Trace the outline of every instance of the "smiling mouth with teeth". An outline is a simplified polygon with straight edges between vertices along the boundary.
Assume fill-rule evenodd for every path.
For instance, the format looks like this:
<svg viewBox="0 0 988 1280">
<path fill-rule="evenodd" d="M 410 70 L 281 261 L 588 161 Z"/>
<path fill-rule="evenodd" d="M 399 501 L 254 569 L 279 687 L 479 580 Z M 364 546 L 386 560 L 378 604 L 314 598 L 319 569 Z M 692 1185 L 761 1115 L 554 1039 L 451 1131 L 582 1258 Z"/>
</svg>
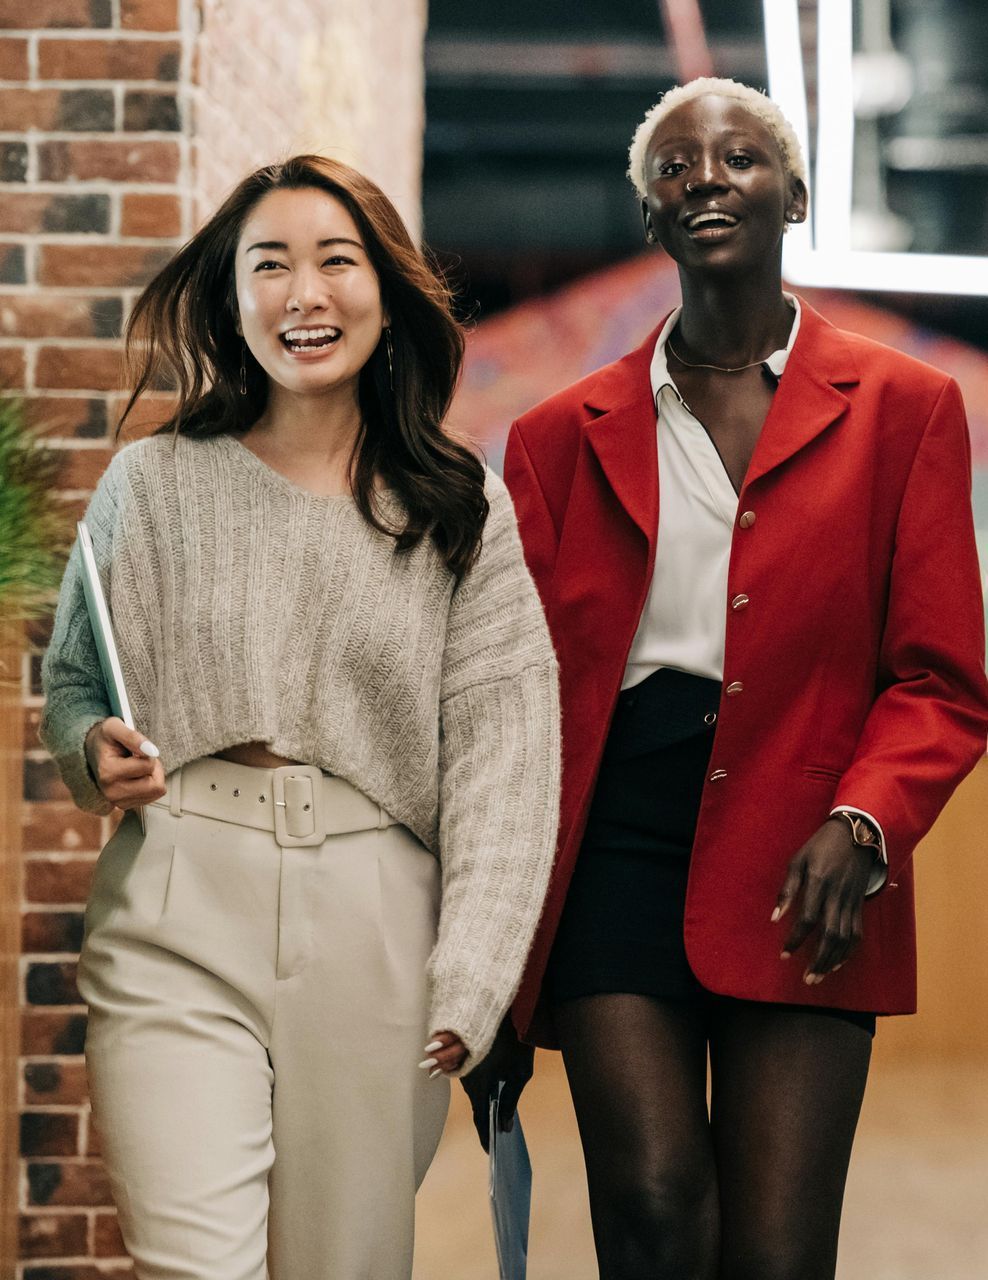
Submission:
<svg viewBox="0 0 988 1280">
<path fill-rule="evenodd" d="M 687 230 L 691 232 L 703 229 L 725 228 L 737 225 L 738 219 L 732 215 L 723 211 L 707 211 L 690 216 L 686 221 Z"/>
<path fill-rule="evenodd" d="M 282 343 L 292 352 L 299 353 L 328 347 L 337 342 L 342 335 L 341 330 L 333 327 L 322 327 L 318 328 L 299 328 L 288 331 L 280 335 Z"/>
</svg>

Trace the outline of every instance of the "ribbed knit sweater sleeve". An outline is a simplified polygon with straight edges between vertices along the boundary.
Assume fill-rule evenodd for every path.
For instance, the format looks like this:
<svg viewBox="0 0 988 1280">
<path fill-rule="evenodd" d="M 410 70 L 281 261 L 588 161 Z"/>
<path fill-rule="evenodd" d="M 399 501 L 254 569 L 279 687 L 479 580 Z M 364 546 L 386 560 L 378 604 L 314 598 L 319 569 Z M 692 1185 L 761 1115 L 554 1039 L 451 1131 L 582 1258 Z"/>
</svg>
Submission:
<svg viewBox="0 0 988 1280">
<path fill-rule="evenodd" d="M 52 755 L 78 807 L 99 814 L 111 813 L 113 806 L 102 796 L 90 772 L 85 752 L 85 739 L 92 725 L 112 715 L 84 597 L 81 555 L 78 540 L 73 546 L 65 572 L 54 623 L 52 641 L 44 659 L 42 673 L 46 702 L 40 726 L 40 739 Z M 105 593 L 109 595 L 113 547 L 118 521 L 122 455 L 118 454 L 102 477 L 84 517 L 93 541 L 94 554 Z"/>
<path fill-rule="evenodd" d="M 450 1030 L 459 1035 L 470 1052 L 462 1070 L 468 1071 L 487 1054 L 498 1027 L 517 990 L 545 896 L 557 837 L 560 773 L 559 707 L 557 665 L 538 596 L 524 563 L 513 507 L 503 483 L 491 474 L 487 488 L 491 506 L 479 559 L 455 590 L 451 604 L 441 679 L 439 851 L 444 872 L 438 941 L 428 966 L 432 985 L 432 1031 Z"/>
</svg>

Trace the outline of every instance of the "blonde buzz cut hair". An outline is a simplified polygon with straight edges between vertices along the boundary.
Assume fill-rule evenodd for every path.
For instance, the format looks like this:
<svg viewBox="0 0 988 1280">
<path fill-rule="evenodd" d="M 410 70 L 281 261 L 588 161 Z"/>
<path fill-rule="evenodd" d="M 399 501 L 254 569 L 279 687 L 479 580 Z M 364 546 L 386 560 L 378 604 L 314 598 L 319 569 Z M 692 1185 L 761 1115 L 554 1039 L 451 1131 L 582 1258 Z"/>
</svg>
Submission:
<svg viewBox="0 0 988 1280">
<path fill-rule="evenodd" d="M 793 128 L 777 104 L 762 91 L 729 78 L 701 77 L 671 89 L 649 110 L 635 132 L 630 148 L 627 174 L 641 199 L 646 195 L 645 163 L 648 145 L 656 129 L 666 115 L 685 103 L 704 96 L 715 95 L 733 99 L 743 104 L 769 130 L 776 142 L 787 174 L 807 184 L 807 172 L 801 146 Z"/>
</svg>

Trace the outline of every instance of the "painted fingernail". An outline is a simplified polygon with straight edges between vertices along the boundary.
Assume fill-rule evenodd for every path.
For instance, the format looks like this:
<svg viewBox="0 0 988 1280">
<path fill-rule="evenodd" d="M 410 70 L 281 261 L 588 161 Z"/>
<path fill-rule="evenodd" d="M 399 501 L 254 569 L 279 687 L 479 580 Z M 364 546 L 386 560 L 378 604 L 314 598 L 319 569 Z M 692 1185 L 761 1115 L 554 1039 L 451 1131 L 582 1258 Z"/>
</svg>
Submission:
<svg viewBox="0 0 988 1280">
<path fill-rule="evenodd" d="M 418 1064 L 419 1069 L 428 1069 L 437 1066 L 437 1059 L 433 1057 L 429 1057 Z"/>
<path fill-rule="evenodd" d="M 148 740 L 144 740 L 140 745 L 139 749 L 141 753 L 147 757 L 155 759 L 160 756 L 160 752 L 156 745 Z"/>
<path fill-rule="evenodd" d="M 434 1079 L 438 1076 L 443 1075 L 442 1069 L 436 1066 L 429 1074 L 429 1080 Z"/>
<path fill-rule="evenodd" d="M 780 906 L 776 906 L 772 912 L 770 919 L 772 923 L 778 922 L 781 917 L 782 912 Z"/>
<path fill-rule="evenodd" d="M 435 1052 L 444 1047 L 442 1042 L 435 1040 L 426 1045 L 424 1048 L 424 1053 L 429 1054 Z"/>
</svg>

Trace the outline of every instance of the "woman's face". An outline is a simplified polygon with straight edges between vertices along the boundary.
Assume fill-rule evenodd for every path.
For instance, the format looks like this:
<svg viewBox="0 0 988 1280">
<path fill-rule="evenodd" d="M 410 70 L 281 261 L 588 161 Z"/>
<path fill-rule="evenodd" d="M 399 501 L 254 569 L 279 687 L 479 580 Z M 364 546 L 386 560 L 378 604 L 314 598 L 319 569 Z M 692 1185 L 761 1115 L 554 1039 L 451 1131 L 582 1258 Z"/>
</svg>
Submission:
<svg viewBox="0 0 988 1280">
<path fill-rule="evenodd" d="M 241 332 L 250 351 L 272 381 L 297 394 L 319 394 L 346 387 L 355 393 L 358 375 L 377 346 L 387 319 L 382 302 L 379 282 L 353 218 L 342 203 L 326 191 L 311 189 L 273 191 L 256 203 L 245 223 L 236 251 L 236 290 Z"/>
<path fill-rule="evenodd" d="M 736 270 L 778 254 L 786 220 L 803 221 L 807 209 L 804 183 L 786 174 L 777 142 L 765 124 L 740 101 L 718 95 L 708 95 L 683 103 L 661 120 L 648 144 L 645 163 L 646 195 L 642 205 L 647 238 L 658 243 L 685 269 Z"/>
</svg>

